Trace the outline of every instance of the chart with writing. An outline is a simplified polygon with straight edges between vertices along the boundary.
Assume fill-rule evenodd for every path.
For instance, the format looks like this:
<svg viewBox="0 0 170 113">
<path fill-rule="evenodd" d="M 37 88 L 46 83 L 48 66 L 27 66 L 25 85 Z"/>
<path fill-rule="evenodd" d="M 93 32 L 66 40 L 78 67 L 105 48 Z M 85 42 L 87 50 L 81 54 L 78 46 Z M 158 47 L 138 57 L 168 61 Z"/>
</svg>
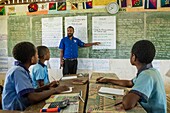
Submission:
<svg viewBox="0 0 170 113">
<path fill-rule="evenodd" d="M 23 16 L 19 17 L 12 17 L 8 18 L 8 55 L 12 56 L 12 49 L 15 45 L 16 44 L 19 42 L 24 41 L 30 41 L 32 42 L 31 32 L 30 29 L 31 29 L 30 24 L 30 18 L 26 16 Z"/>
<path fill-rule="evenodd" d="M 144 39 L 144 15 L 142 14 L 133 13 L 123 14 L 124 13 L 120 14 L 117 18 L 117 26 L 120 26 L 118 27 L 117 28 L 117 56 L 121 57 L 125 57 L 125 55 L 128 59 L 130 56 L 130 54 L 132 46 L 135 42 L 141 39 Z"/>
<path fill-rule="evenodd" d="M 116 49 L 116 16 L 94 16 L 96 17 L 92 17 L 92 38 L 93 42 L 100 42 L 101 44 L 97 46 L 93 46 L 93 49 Z"/>
<path fill-rule="evenodd" d="M 101 21 L 97 20 L 96 22 L 99 22 L 99 25 L 92 25 L 96 23 L 93 20 L 104 18 L 102 19 L 108 19 L 110 15 L 106 13 L 95 14 L 95 13 L 84 14 L 78 15 L 80 14 L 47 15 L 27 16 L 10 16 L 7 21 L 8 35 L 8 56 L 12 57 L 12 49 L 16 43 L 23 41 L 28 41 L 32 42 L 37 46 L 42 44 L 42 25 L 41 18 L 61 17 L 63 18 L 62 25 L 63 28 L 60 35 L 65 36 L 67 35 L 66 26 L 71 25 L 75 25 L 75 36 L 76 36 L 83 41 L 90 43 L 99 39 L 98 41 L 102 42 L 101 38 L 106 39 L 105 42 L 108 42 L 107 48 L 102 48 L 98 45 L 98 49 L 93 49 L 93 47 L 83 48 L 79 48 L 79 58 L 86 58 L 109 59 L 129 59 L 132 46 L 137 40 L 147 39 L 153 42 L 156 48 L 156 54 L 155 59 L 170 59 L 170 37 L 169 39 L 170 34 L 170 30 L 169 26 L 170 20 L 170 14 L 167 12 L 139 12 L 141 13 L 133 12 L 120 12 L 117 14 L 110 17 L 113 18 L 116 16 L 116 36 L 113 34 L 109 34 L 110 27 L 108 22 L 114 23 L 115 20 L 113 19 L 106 21 L 106 25 L 101 24 L 103 27 L 99 26 Z M 49 47 L 52 58 L 59 58 L 59 49 L 56 47 Z M 99 31 L 105 32 L 104 35 L 99 34 Z M 55 27 L 50 28 L 55 32 Z M 110 43 L 114 40 L 115 44 Z M 114 29 L 114 25 L 113 28 L 111 26 L 112 31 Z M 95 40 L 92 39 L 96 36 Z M 105 27 L 108 26 L 108 28 Z M 116 49 L 115 47 L 116 44 Z"/>
<path fill-rule="evenodd" d="M 62 35 L 63 30 L 62 27 L 62 17 L 54 17 L 52 18 L 42 18 L 42 45 L 44 45 L 48 47 L 58 47 L 61 39 L 62 39 L 63 36 Z"/>
<path fill-rule="evenodd" d="M 32 35 L 33 39 L 32 39 L 35 45 L 38 46 L 42 44 L 42 23 L 40 17 L 35 17 L 33 18 L 32 19 L 32 26 L 33 24 L 32 29 Z"/>
<path fill-rule="evenodd" d="M 156 52 L 157 50 L 156 54 L 157 58 L 163 58 L 167 59 L 170 58 L 170 50 L 169 52 L 170 48 L 170 14 L 164 13 L 160 12 L 162 13 L 152 14 L 146 15 L 146 38 L 152 41 L 156 47 Z"/>
<path fill-rule="evenodd" d="M 65 17 L 65 36 L 67 36 L 67 27 L 71 26 L 74 27 L 74 36 L 78 38 L 84 42 L 87 43 L 87 38 L 88 40 L 87 35 L 88 37 L 87 32 L 87 16 L 73 16 L 71 17 Z"/>
</svg>

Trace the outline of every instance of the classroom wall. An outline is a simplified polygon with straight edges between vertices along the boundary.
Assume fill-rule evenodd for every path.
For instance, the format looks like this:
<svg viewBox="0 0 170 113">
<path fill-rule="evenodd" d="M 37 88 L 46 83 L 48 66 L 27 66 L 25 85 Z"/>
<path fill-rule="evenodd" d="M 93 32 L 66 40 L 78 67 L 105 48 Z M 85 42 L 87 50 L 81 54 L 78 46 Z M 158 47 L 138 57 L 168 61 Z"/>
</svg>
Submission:
<svg viewBox="0 0 170 113">
<path fill-rule="evenodd" d="M 137 72 L 135 67 L 131 65 L 128 56 L 125 58 L 101 58 L 79 58 L 78 74 L 79 73 L 86 73 L 99 72 L 112 73 L 116 73 L 119 78 L 122 79 L 131 79 L 135 76 Z M 9 15 L 7 14 L 13 14 L 18 15 L 16 16 L 23 15 L 23 12 L 20 12 L 22 8 L 22 10 L 27 11 L 27 9 L 25 5 L 21 5 L 23 6 L 17 6 L 15 9 L 15 10 L 10 9 L 11 6 L 7 6 L 6 9 L 8 13 L 6 13 L 6 16 L 0 16 L 0 25 L 2 25 L 0 28 L 0 39 L 1 39 L 0 43 L 1 57 L 0 55 L 1 61 L 0 68 L 4 67 L 4 70 L 1 70 L 0 80 L 3 80 L 5 75 L 4 73 L 6 72 L 5 68 L 10 68 L 13 64 L 14 59 L 13 58 L 8 56 L 7 44 L 8 28 L 8 23 L 7 18 L 9 18 Z M 158 58 L 160 59 L 155 59 L 153 63 L 155 68 L 157 68 L 160 72 L 163 79 L 165 81 L 166 87 L 170 84 L 169 82 L 170 80 L 170 71 L 169 73 L 170 67 L 170 58 L 164 59 Z M 59 70 L 59 59 L 55 60 L 52 57 L 49 62 L 51 67 L 51 69 L 49 69 L 50 76 L 52 76 L 57 79 L 58 79 L 62 76 L 62 72 L 60 68 Z M 97 10 L 102 13 L 105 12 L 106 12 L 104 8 L 100 10 Z M 101 64 L 105 64 L 107 66 L 102 68 L 103 65 Z M 55 61 L 56 62 L 55 64 L 51 63 Z M 7 67 L 5 67 L 6 63 L 8 64 Z M 87 68 L 88 69 L 83 69 L 83 67 Z M 52 77 L 50 77 L 50 80 L 52 80 Z M 166 53 L 170 54 L 169 51 Z M 126 10 L 130 10 L 132 9 L 128 9 Z M 98 63 L 96 66 L 96 62 Z M 43 11 L 42 13 L 39 14 L 43 14 Z M 3 81 L 1 81 L 2 84 Z M 94 11 L 93 9 L 92 12 Z M 1 45 L 3 44 L 4 46 Z M 100 61 L 100 65 L 99 63 Z"/>
</svg>

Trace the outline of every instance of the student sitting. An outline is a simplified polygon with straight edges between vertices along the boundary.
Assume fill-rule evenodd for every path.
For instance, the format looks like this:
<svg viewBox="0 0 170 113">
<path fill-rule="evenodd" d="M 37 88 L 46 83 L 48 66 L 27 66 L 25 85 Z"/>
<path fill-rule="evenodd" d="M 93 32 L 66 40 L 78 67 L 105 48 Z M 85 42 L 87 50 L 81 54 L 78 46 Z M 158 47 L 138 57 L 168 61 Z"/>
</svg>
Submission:
<svg viewBox="0 0 170 113">
<path fill-rule="evenodd" d="M 131 53 L 130 61 L 132 65 L 136 66 L 138 72 L 136 76 L 136 77 L 131 80 L 119 80 L 109 79 L 103 78 L 101 77 L 97 79 L 97 82 L 104 83 L 111 83 L 117 85 L 128 87 L 132 88 L 129 93 L 125 95 L 122 101 L 122 107 L 126 110 L 131 109 L 136 106 L 137 103 L 139 102 L 147 112 L 148 113 L 166 113 L 167 108 L 166 101 L 166 95 L 164 87 L 164 84 L 160 74 L 155 68 L 153 68 L 151 63 L 153 60 L 155 56 L 155 52 L 156 52 L 154 45 L 150 41 L 146 40 L 142 40 L 135 43 L 132 48 Z"/>
<path fill-rule="evenodd" d="M 38 88 L 48 86 L 48 85 L 51 86 L 57 86 L 58 82 L 57 81 L 53 81 L 51 84 L 49 80 L 47 67 L 44 63 L 45 61 L 50 59 L 50 53 L 49 49 L 45 46 L 38 46 L 37 48 L 39 61 L 38 62 L 37 64 L 33 66 L 31 73 L 31 75 L 33 83 L 32 83 L 34 88 Z"/>
<path fill-rule="evenodd" d="M 4 86 L 2 97 L 2 106 L 3 110 L 24 110 L 30 105 L 38 102 L 43 100 L 47 98 L 53 94 L 57 93 L 61 93 L 62 91 L 66 91 L 70 89 L 66 86 L 60 86 L 55 88 L 51 88 L 48 90 L 43 91 L 43 90 L 40 92 L 36 92 L 36 91 L 33 87 L 31 82 L 32 82 L 29 72 L 28 68 L 32 65 L 37 63 L 38 59 L 38 57 L 37 52 L 35 47 L 32 43 L 28 42 L 21 42 L 17 44 L 16 44 L 14 48 L 13 49 L 13 56 L 17 61 L 16 63 L 15 61 L 15 66 L 12 67 L 7 73 Z"/>
</svg>

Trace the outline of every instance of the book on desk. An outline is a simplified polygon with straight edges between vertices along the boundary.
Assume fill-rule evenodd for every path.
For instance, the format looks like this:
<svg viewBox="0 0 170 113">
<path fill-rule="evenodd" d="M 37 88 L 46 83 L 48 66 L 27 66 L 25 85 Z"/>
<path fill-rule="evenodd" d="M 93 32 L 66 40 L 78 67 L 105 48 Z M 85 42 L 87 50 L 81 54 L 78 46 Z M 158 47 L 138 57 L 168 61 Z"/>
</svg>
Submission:
<svg viewBox="0 0 170 113">
<path fill-rule="evenodd" d="M 122 95 L 124 95 L 124 89 L 119 89 L 106 87 L 101 87 L 98 92 L 100 93 L 109 94 Z"/>
<path fill-rule="evenodd" d="M 46 105 L 40 110 L 46 109 L 44 110 L 48 109 L 53 108 L 51 107 L 55 108 L 59 107 L 60 108 L 60 112 L 63 113 L 74 112 L 78 112 L 79 110 L 79 95 L 81 94 L 77 93 L 70 93 L 68 94 L 58 94 L 50 96 L 45 102 L 46 102 Z M 69 104 L 67 103 L 68 101 L 69 103 Z"/>
</svg>

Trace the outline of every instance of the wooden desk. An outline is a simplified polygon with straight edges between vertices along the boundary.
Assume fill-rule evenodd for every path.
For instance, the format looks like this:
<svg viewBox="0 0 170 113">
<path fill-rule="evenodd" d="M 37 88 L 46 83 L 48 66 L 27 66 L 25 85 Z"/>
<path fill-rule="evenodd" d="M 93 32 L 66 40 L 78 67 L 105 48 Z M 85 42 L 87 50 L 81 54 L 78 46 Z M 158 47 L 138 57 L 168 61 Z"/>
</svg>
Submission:
<svg viewBox="0 0 170 113">
<path fill-rule="evenodd" d="M 127 91 L 124 87 L 116 86 L 117 85 L 105 84 L 97 84 L 93 81 L 96 81 L 96 78 L 101 77 L 101 76 L 114 79 L 114 78 L 117 79 L 119 78 L 115 75 L 117 74 L 111 73 L 93 73 L 90 80 L 89 89 L 88 101 L 87 103 L 86 112 L 98 112 L 96 113 L 101 112 L 99 113 L 104 112 L 108 112 L 121 113 L 119 112 L 124 113 L 132 112 L 135 113 L 146 113 L 146 112 L 139 104 L 134 108 L 131 110 L 126 111 L 124 110 L 120 110 L 120 107 L 118 106 L 114 106 L 114 104 L 121 102 L 123 98 L 123 96 L 114 95 L 116 98 L 112 100 L 113 99 L 104 98 L 106 97 L 100 96 L 98 95 L 98 91 L 100 88 L 101 87 L 107 87 L 116 88 L 123 89 L 121 88 L 125 89 L 125 93 Z"/>
<path fill-rule="evenodd" d="M 24 111 L 18 111 L 6 110 L 0 110 L 0 113 L 41 113 L 39 112 L 26 111 L 22 112 Z M 47 113 L 47 112 L 46 111 L 46 113 Z"/>
<path fill-rule="evenodd" d="M 71 80 L 64 80 L 60 81 L 60 85 L 66 85 L 70 87 L 74 87 L 73 90 L 73 92 L 78 92 L 82 91 L 82 97 L 85 101 L 85 103 L 83 103 L 80 99 L 79 103 L 80 101 L 79 106 L 79 112 L 81 113 L 85 112 L 86 105 L 87 101 L 88 89 L 89 85 L 88 84 L 90 83 L 87 83 L 83 85 L 76 85 L 72 84 L 73 79 Z M 45 104 L 45 102 L 43 101 L 39 103 L 34 105 L 29 106 L 25 111 L 39 112 L 42 107 L 43 109 L 43 107 Z M 85 75 L 87 76 L 82 77 L 78 77 L 78 78 L 85 79 L 89 79 L 89 76 Z"/>
</svg>

